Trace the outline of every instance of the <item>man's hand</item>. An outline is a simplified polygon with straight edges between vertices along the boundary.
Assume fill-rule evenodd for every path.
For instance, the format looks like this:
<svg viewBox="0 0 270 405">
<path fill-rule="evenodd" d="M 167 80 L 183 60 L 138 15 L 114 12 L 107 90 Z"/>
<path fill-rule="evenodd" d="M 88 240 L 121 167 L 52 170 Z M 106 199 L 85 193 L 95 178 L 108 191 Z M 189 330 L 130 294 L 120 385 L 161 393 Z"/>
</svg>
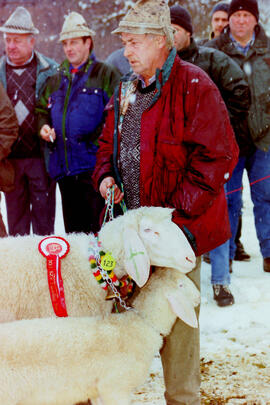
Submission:
<svg viewBox="0 0 270 405">
<path fill-rule="evenodd" d="M 112 187 L 114 184 L 114 201 L 116 204 L 120 202 L 123 198 L 124 194 L 115 183 L 115 181 L 113 177 L 107 177 L 102 180 L 102 181 L 99 188 L 100 193 L 105 200 L 106 198 L 107 189 Z"/>
<path fill-rule="evenodd" d="M 48 142 L 54 142 L 54 141 L 56 138 L 56 136 L 54 128 L 50 128 L 50 126 L 46 124 L 44 125 L 43 125 L 40 131 L 40 135 L 42 138 L 44 140 Z"/>
</svg>

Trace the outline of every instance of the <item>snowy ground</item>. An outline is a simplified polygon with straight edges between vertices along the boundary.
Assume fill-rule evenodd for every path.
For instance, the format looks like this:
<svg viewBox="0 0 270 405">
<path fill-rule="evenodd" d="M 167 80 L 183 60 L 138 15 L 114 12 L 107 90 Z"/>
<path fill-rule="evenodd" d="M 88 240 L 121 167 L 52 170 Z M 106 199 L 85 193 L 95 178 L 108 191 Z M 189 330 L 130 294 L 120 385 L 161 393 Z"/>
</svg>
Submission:
<svg viewBox="0 0 270 405">
<path fill-rule="evenodd" d="M 215 405 L 229 404 L 234 405 L 270 405 L 270 274 L 264 273 L 253 221 L 252 205 L 249 195 L 249 188 L 245 179 L 244 188 L 244 203 L 242 241 L 246 249 L 253 259 L 249 262 L 234 262 L 231 284 L 231 289 L 235 298 L 235 303 L 232 307 L 219 308 L 212 299 L 212 290 L 210 282 L 211 266 L 203 262 L 202 269 L 202 301 L 200 318 L 201 334 L 201 361 L 202 381 L 201 392 L 202 396 L 201 403 Z M 157 354 L 154 360 L 149 377 L 144 385 L 137 390 L 133 397 L 132 405 L 148 404 L 155 405 L 164 405 L 163 393 L 164 389 L 160 360 Z M 63 223 L 61 215 L 59 193 L 58 198 L 56 229 L 60 234 L 63 230 Z M 2 201 L 2 213 L 6 212 Z"/>
</svg>

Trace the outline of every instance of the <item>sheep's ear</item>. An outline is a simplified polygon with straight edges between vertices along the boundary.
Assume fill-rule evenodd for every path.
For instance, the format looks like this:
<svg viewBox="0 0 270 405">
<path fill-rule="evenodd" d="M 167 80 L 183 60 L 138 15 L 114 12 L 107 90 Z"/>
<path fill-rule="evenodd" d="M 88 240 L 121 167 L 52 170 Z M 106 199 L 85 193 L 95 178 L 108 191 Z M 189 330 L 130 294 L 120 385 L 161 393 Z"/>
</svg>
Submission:
<svg viewBox="0 0 270 405">
<path fill-rule="evenodd" d="M 180 285 L 177 290 L 169 293 L 166 296 L 169 302 L 174 313 L 183 321 L 188 325 L 194 328 L 198 328 L 198 321 L 194 307 L 199 303 L 196 301 L 192 300 L 192 297 L 190 297 L 184 292 L 183 285 Z"/>
<path fill-rule="evenodd" d="M 125 227 L 123 234 L 124 245 L 125 257 L 125 265 L 127 273 L 128 273 L 140 288 L 147 282 L 149 276 L 150 270 L 150 260 L 147 252 L 142 241 L 139 236 L 137 232 L 134 228 L 130 227 Z"/>
</svg>

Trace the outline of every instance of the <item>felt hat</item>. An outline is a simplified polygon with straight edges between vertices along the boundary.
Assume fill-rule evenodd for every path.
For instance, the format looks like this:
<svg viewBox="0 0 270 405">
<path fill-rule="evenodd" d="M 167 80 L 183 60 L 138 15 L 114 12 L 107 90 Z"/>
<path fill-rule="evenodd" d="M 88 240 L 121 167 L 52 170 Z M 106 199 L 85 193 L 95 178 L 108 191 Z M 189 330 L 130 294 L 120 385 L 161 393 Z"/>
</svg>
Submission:
<svg viewBox="0 0 270 405">
<path fill-rule="evenodd" d="M 39 30 L 36 28 L 34 26 L 31 15 L 28 10 L 21 6 L 20 6 L 15 9 L 15 10 L 10 16 L 8 19 L 0 29 L 0 31 L 5 32 L 3 33 L 25 34 L 38 34 Z"/>
<path fill-rule="evenodd" d="M 174 30 L 171 24 L 170 14 L 170 10 L 165 0 L 138 0 L 135 4 L 129 11 L 126 15 L 120 22 L 118 28 L 111 33 L 116 34 L 124 33 L 142 34 L 166 35 L 167 41 L 170 46 L 173 46 L 174 37 L 173 39 Z"/>
<path fill-rule="evenodd" d="M 71 12 L 66 18 L 63 25 L 59 38 L 60 42 L 65 40 L 68 39 L 89 36 L 91 37 L 95 35 L 95 32 L 91 29 L 90 28 L 83 17 L 83 16 L 76 12 Z"/>
</svg>

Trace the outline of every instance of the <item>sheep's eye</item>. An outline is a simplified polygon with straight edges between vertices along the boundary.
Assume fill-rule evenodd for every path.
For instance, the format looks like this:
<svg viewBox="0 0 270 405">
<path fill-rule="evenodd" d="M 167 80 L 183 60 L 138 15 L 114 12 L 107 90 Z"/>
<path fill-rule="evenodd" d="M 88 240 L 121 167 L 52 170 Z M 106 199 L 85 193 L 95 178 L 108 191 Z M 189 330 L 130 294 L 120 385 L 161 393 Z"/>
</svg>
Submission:
<svg viewBox="0 0 270 405">
<path fill-rule="evenodd" d="M 144 232 L 148 233 L 151 232 L 151 229 L 149 228 L 145 229 L 144 228 Z"/>
</svg>

